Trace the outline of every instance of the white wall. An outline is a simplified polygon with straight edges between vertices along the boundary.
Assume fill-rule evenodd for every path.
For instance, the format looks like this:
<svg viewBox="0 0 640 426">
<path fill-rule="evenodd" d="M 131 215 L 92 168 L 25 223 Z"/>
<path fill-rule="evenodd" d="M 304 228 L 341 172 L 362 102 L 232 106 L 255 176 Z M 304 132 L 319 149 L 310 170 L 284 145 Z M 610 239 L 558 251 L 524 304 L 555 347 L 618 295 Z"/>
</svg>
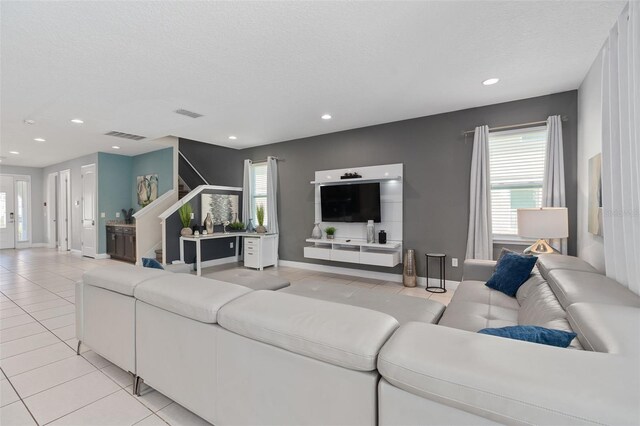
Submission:
<svg viewBox="0 0 640 426">
<path fill-rule="evenodd" d="M 588 194 L 589 190 L 588 167 L 589 159 L 602 151 L 601 85 L 602 65 L 602 57 L 600 53 L 595 60 L 578 90 L 578 177 L 577 218 L 577 255 L 603 273 L 605 269 L 604 244 L 603 237 L 588 233 Z"/>
</svg>

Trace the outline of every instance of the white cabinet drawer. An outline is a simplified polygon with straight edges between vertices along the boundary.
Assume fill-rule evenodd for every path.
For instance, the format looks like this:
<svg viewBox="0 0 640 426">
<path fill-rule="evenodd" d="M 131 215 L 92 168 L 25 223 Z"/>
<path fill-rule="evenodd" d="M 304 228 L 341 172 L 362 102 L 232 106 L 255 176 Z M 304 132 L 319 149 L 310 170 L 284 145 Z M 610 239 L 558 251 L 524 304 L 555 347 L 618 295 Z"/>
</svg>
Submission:
<svg viewBox="0 0 640 426">
<path fill-rule="evenodd" d="M 344 262 L 359 263 L 360 261 L 360 251 L 342 250 L 331 250 L 331 259 L 329 260 L 336 261 Z"/>
<path fill-rule="evenodd" d="M 253 247 L 258 246 L 260 245 L 259 238 L 249 238 L 245 237 L 244 240 L 245 247 L 249 247 L 249 246 Z"/>
<path fill-rule="evenodd" d="M 244 265 L 247 267 L 255 268 L 259 268 L 260 266 L 260 255 L 254 252 L 248 251 L 244 254 Z"/>
<path fill-rule="evenodd" d="M 360 253 L 360 263 L 363 264 L 383 266 L 388 267 L 393 267 L 399 263 L 400 256 L 399 252 L 380 253 L 376 252 L 368 252 L 364 251 Z"/>
<path fill-rule="evenodd" d="M 331 260 L 331 249 L 327 248 L 309 247 L 304 247 L 304 257 L 309 258 L 322 259 L 327 260 Z"/>
</svg>

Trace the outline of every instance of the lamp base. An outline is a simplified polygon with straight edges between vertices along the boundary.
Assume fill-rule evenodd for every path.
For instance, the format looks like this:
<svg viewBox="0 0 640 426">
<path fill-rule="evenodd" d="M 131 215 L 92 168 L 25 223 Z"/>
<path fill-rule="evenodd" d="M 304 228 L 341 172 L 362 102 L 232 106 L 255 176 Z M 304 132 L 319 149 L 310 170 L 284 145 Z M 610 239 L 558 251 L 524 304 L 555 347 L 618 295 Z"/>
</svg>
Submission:
<svg viewBox="0 0 640 426">
<path fill-rule="evenodd" d="M 543 239 L 539 239 L 532 245 L 526 248 L 523 252 L 525 254 L 549 254 L 560 253 L 552 247 Z"/>
</svg>

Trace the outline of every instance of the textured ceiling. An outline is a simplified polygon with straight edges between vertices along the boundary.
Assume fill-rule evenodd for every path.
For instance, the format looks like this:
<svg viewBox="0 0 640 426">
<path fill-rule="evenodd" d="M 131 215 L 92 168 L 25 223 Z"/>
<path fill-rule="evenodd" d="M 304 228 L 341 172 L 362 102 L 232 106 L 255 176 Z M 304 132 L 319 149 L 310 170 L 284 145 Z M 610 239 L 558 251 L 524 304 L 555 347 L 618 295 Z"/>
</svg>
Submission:
<svg viewBox="0 0 640 426">
<path fill-rule="evenodd" d="M 156 149 L 151 139 L 171 135 L 240 148 L 574 89 L 580 84 L 625 2 L 606 1 L 342 2 L 105 2 L 97 1 L 69 2 L 1 1 L 0 32 L 1 109 L 0 152 L 3 164 L 42 166 L 119 145 L 121 153 L 130 155 Z M 112 130 L 147 136 L 143 142 L 118 139 L 102 135 Z M 195 119 L 172 113 L 180 107 L 205 115 Z M 486 88 L 480 82 L 495 75 L 501 82 Z M 69 124 L 70 118 L 83 118 L 83 126 Z M 333 114 L 333 120 L 320 120 L 323 113 Z M 35 119 L 36 125 L 23 125 L 24 119 Z M 37 136 L 48 140 L 42 144 L 33 141 Z"/>
</svg>

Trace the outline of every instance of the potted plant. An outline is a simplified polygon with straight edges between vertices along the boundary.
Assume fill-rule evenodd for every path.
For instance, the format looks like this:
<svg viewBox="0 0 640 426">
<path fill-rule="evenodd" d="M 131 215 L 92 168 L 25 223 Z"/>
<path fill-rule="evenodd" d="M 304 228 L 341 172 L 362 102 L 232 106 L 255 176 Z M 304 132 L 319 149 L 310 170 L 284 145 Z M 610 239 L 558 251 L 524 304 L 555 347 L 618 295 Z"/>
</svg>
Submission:
<svg viewBox="0 0 640 426">
<path fill-rule="evenodd" d="M 334 239 L 335 235 L 336 229 L 335 227 L 327 227 L 325 230 L 327 240 L 328 239 Z"/>
<path fill-rule="evenodd" d="M 228 227 L 234 232 L 240 232 L 244 231 L 245 227 L 244 223 L 241 222 L 236 220 L 236 221 L 229 224 Z"/>
<path fill-rule="evenodd" d="M 185 203 L 178 210 L 179 214 L 183 227 L 180 233 L 183 236 L 187 236 L 192 235 L 193 231 L 190 227 L 192 211 L 192 207 L 189 203 Z"/>
<path fill-rule="evenodd" d="M 261 205 L 257 207 L 256 211 L 256 215 L 259 226 L 257 227 L 256 228 L 256 232 L 259 233 L 266 233 L 267 231 L 265 227 L 263 226 L 264 222 L 264 213 L 265 215 L 264 207 L 265 206 Z"/>
</svg>

